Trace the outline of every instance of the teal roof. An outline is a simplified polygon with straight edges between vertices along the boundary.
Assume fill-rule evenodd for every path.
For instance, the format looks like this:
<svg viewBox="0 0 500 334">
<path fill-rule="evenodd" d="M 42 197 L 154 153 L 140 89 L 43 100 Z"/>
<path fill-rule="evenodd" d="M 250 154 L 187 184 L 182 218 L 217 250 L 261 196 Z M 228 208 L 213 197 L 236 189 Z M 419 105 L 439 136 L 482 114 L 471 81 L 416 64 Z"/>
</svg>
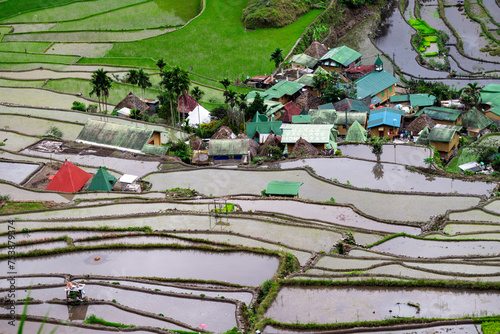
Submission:
<svg viewBox="0 0 500 334">
<path fill-rule="evenodd" d="M 325 55 L 320 58 L 320 61 L 323 63 L 327 62 L 331 60 L 335 61 L 335 62 L 344 66 L 347 66 L 358 59 L 361 58 L 362 54 L 346 46 L 341 46 L 336 48 L 330 49 Z"/>
<path fill-rule="evenodd" d="M 429 133 L 428 138 L 426 138 L 430 141 L 439 142 L 443 142 L 450 143 L 454 136 L 457 131 L 457 129 L 453 127 L 447 127 L 443 128 L 439 127 L 434 127 Z"/>
<path fill-rule="evenodd" d="M 367 132 L 356 120 L 349 128 L 347 132 L 345 140 L 348 141 L 365 142 L 367 139 Z"/>
<path fill-rule="evenodd" d="M 299 124 L 310 124 L 311 122 L 311 116 L 309 115 L 304 115 L 300 114 L 302 115 L 296 115 L 292 116 L 292 123 Z"/>
<path fill-rule="evenodd" d="M 266 116 L 272 118 L 271 116 L 273 115 L 284 107 L 285 106 L 281 103 L 277 101 L 264 100 L 264 104 L 266 107 L 266 113 L 265 111 Z"/>
<path fill-rule="evenodd" d="M 322 110 L 325 109 L 335 110 L 335 108 L 333 104 L 334 103 L 328 103 L 326 104 L 320 105 L 319 104 L 318 109 Z"/>
<path fill-rule="evenodd" d="M 252 91 L 248 93 L 245 98 L 248 100 L 253 99 L 255 98 L 258 93 L 259 95 L 259 96 L 264 98 L 266 101 L 266 99 L 270 99 L 269 94 L 264 91 Z"/>
<path fill-rule="evenodd" d="M 367 128 L 371 128 L 382 125 L 386 125 L 390 126 L 397 127 L 399 128 L 401 123 L 401 115 L 397 113 L 394 113 L 389 111 L 385 111 L 383 112 L 372 114 L 370 114 L 369 117 Z"/>
<path fill-rule="evenodd" d="M 375 62 L 374 61 L 374 65 L 379 66 L 383 66 L 383 63 L 378 54 L 377 57 L 377 58 Z"/>
<path fill-rule="evenodd" d="M 290 81 L 288 81 L 284 80 L 279 82 L 264 92 L 266 95 L 265 99 L 270 99 L 275 98 L 279 99 L 283 96 L 288 95 L 292 96 L 293 95 L 299 91 L 304 87 L 302 84 Z"/>
<path fill-rule="evenodd" d="M 394 102 L 394 103 L 410 101 L 410 96 L 408 95 L 395 95 L 390 97 L 390 102 Z"/>
<path fill-rule="evenodd" d="M 370 115 L 382 112 L 390 112 L 395 113 L 400 115 L 404 115 L 405 113 L 405 111 L 400 109 L 391 108 L 387 107 L 382 108 L 374 109 L 370 110 Z"/>
<path fill-rule="evenodd" d="M 345 125 L 346 123 L 346 116 L 347 118 L 347 123 L 348 125 L 352 124 L 357 121 L 359 123 L 363 125 L 367 122 L 366 121 L 367 113 L 361 112 L 347 112 L 347 116 L 345 112 L 337 112 L 337 117 L 335 123 L 335 125 Z"/>
<path fill-rule="evenodd" d="M 382 103 L 382 99 L 377 96 L 373 96 L 371 99 L 371 104 L 376 105 L 380 103 L 381 101 Z"/>
<path fill-rule="evenodd" d="M 308 68 L 312 68 L 317 64 L 319 60 L 305 54 L 298 54 L 291 57 L 290 58 L 290 62 L 292 62 L 303 66 Z"/>
<path fill-rule="evenodd" d="M 282 131 L 280 128 L 283 122 L 279 121 L 274 121 L 273 117 L 268 122 L 266 117 L 266 121 L 252 122 L 246 122 L 246 133 L 248 137 L 253 139 L 258 134 L 268 134 L 273 133 L 280 136 L 282 135 Z M 255 138 L 257 142 L 259 142 L 258 138 Z"/>
<path fill-rule="evenodd" d="M 299 83 L 305 86 L 309 86 L 312 87 L 314 82 L 314 74 L 304 74 L 303 76 L 296 80 L 294 81 L 297 83 Z"/>
<path fill-rule="evenodd" d="M 481 100 L 482 103 L 489 104 L 498 97 L 500 96 L 500 84 L 491 84 L 484 87 L 480 90 Z"/>
<path fill-rule="evenodd" d="M 311 123 L 314 124 L 335 124 L 336 119 L 337 115 L 336 111 L 333 109 L 321 109 L 323 110 L 315 109 L 311 109 L 309 110 L 309 114 L 311 117 Z"/>
<path fill-rule="evenodd" d="M 361 101 L 348 98 L 347 98 L 334 103 L 334 109 L 338 111 L 349 111 L 367 112 L 371 109 L 362 102 Z"/>
<path fill-rule="evenodd" d="M 388 72 L 385 69 L 380 71 L 374 71 L 369 73 L 355 81 L 357 88 L 357 98 L 364 98 L 368 96 L 373 96 L 386 89 L 398 82 L 398 80 Z"/>
<path fill-rule="evenodd" d="M 169 149 L 169 147 L 168 146 L 160 145 L 145 144 L 142 149 L 141 152 L 145 154 L 157 155 L 162 156 L 166 155 Z"/>
<path fill-rule="evenodd" d="M 425 107 L 428 106 L 433 106 L 436 100 L 436 97 L 432 95 L 428 94 L 411 94 L 410 97 L 410 105 L 413 106 Z"/>
<path fill-rule="evenodd" d="M 437 120 L 448 121 L 452 122 L 456 121 L 461 114 L 458 110 L 449 108 L 439 107 L 425 107 L 415 114 L 415 117 L 419 117 L 423 112 L 433 119 Z"/>
<path fill-rule="evenodd" d="M 301 185 L 304 183 L 302 182 L 280 181 L 270 181 L 266 189 L 266 194 L 273 195 L 274 195 L 297 196 Z"/>
<path fill-rule="evenodd" d="M 310 143 L 329 143 L 330 139 L 330 134 L 334 124 L 286 124 L 286 127 L 283 128 L 283 132 L 281 142 L 285 144 L 290 144 L 294 143 L 301 138 L 305 140 Z"/>
<path fill-rule="evenodd" d="M 482 130 L 490 126 L 493 122 L 493 121 L 475 108 L 472 108 L 467 112 L 462 115 L 462 124 L 464 128 L 479 128 L 477 129 Z"/>
<path fill-rule="evenodd" d="M 267 122 L 268 120 L 267 116 L 265 115 L 263 115 L 258 112 L 256 112 L 252 120 L 252 122 Z"/>
<path fill-rule="evenodd" d="M 249 139 L 211 139 L 209 143 L 209 156 L 223 156 L 244 155 L 248 155 L 249 145 Z"/>
<path fill-rule="evenodd" d="M 99 169 L 93 178 L 87 189 L 87 191 L 111 191 L 111 190 L 117 181 L 117 180 L 114 176 L 109 173 L 105 167 L 100 167 Z"/>
</svg>

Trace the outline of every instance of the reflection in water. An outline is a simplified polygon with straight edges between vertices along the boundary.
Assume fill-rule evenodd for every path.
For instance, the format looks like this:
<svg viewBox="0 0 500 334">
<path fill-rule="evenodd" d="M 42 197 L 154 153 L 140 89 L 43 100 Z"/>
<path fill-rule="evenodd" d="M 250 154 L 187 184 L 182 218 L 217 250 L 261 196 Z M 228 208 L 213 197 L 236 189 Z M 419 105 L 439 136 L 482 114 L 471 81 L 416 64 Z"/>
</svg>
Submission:
<svg viewBox="0 0 500 334">
<path fill-rule="evenodd" d="M 87 315 L 88 305 L 84 304 L 80 305 L 67 305 L 68 307 L 68 320 L 72 321 L 85 320 Z"/>
<path fill-rule="evenodd" d="M 432 181 L 436 180 L 436 177 L 433 175 L 425 175 L 426 182 L 427 181 Z"/>
<path fill-rule="evenodd" d="M 375 179 L 379 180 L 383 178 L 384 174 L 383 168 L 383 164 L 382 164 L 379 162 L 377 162 L 373 167 L 372 172 L 375 178 Z"/>
</svg>

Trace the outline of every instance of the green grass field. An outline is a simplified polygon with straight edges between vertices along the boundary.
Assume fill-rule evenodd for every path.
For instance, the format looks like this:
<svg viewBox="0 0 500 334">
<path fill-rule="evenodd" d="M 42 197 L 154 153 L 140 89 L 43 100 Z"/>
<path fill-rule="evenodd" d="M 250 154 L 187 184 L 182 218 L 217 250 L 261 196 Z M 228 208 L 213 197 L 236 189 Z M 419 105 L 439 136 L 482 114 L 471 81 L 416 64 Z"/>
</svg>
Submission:
<svg viewBox="0 0 500 334">
<path fill-rule="evenodd" d="M 41 53 L 46 49 L 48 48 L 51 43 L 45 42 L 3 42 L 1 43 L 0 44 L 0 51 L 20 52 Z"/>
<path fill-rule="evenodd" d="M 14 52 L 0 52 L 0 62 L 19 63 L 45 62 L 50 63 L 62 63 L 71 64 L 76 62 L 80 58 L 79 56 L 63 55 L 38 54 L 34 53 Z"/>
<path fill-rule="evenodd" d="M 4 79 L 0 78 L 0 86 L 13 87 L 41 87 L 45 81 L 46 80 L 14 80 Z"/>
</svg>

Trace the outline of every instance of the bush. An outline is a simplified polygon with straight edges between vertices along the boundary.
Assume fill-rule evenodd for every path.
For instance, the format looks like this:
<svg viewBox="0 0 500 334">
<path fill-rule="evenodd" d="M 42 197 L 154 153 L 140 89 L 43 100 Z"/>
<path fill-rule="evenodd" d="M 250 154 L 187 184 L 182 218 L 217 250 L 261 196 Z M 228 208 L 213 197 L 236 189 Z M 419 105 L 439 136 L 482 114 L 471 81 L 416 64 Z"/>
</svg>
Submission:
<svg viewBox="0 0 500 334">
<path fill-rule="evenodd" d="M 96 113 L 98 109 L 98 106 L 95 104 L 89 104 L 89 105 L 86 110 L 88 112 L 92 113 Z"/>
<path fill-rule="evenodd" d="M 86 111 L 87 109 L 84 103 L 78 102 L 79 101 L 74 101 L 72 106 L 71 109 L 73 110 L 82 111 Z"/>
<path fill-rule="evenodd" d="M 184 162 L 186 163 L 190 163 L 192 158 L 192 150 L 189 144 L 187 144 L 180 140 L 176 143 L 171 145 L 170 150 L 170 152 L 174 153 L 177 156 Z"/>
<path fill-rule="evenodd" d="M 46 134 L 50 136 L 56 137 L 57 138 L 61 138 L 63 137 L 63 133 L 57 127 L 53 126 L 51 126 L 47 132 Z"/>
<path fill-rule="evenodd" d="M 113 110 L 110 115 L 113 116 L 118 116 L 118 114 L 117 110 Z"/>
<path fill-rule="evenodd" d="M 337 149 L 334 154 L 336 156 L 342 156 L 343 155 L 341 151 L 338 149 Z"/>
</svg>

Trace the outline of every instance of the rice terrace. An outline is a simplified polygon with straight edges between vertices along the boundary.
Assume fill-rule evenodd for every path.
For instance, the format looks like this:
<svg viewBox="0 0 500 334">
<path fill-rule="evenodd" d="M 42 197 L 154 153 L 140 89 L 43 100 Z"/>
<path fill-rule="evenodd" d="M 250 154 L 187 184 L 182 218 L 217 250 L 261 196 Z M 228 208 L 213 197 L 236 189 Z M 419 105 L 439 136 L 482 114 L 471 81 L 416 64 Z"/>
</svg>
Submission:
<svg viewBox="0 0 500 334">
<path fill-rule="evenodd" d="M 191 333 L 322 334 L 333 333 L 498 334 L 500 325 L 500 0 L 0 0 L 0 333 Z"/>
</svg>

